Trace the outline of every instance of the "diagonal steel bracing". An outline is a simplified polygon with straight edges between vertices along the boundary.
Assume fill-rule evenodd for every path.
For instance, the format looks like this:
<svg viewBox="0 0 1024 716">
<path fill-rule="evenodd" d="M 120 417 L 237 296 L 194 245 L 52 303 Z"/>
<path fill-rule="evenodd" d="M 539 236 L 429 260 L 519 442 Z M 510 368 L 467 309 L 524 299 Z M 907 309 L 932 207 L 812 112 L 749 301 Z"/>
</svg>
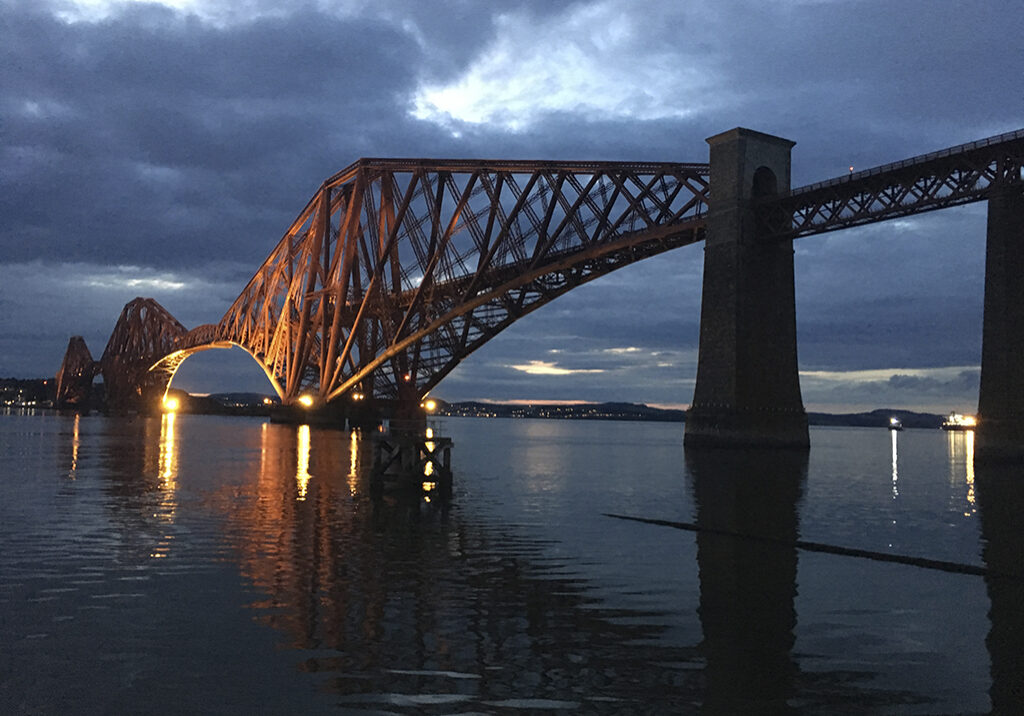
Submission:
<svg viewBox="0 0 1024 716">
<path fill-rule="evenodd" d="M 351 392 L 384 399 L 417 400 L 474 350 L 517 319 L 580 284 L 639 259 L 702 239 L 709 172 L 706 164 L 614 162 L 547 162 L 363 159 L 324 182 L 211 334 L 187 336 L 179 345 L 184 351 L 211 339 L 245 346 L 277 380 L 286 402 L 307 391 L 329 401 Z"/>
<path fill-rule="evenodd" d="M 165 387 L 179 364 L 195 351 L 237 344 L 258 361 L 285 403 L 309 392 L 329 402 L 347 395 L 416 402 L 473 351 L 521 317 L 579 285 L 638 260 L 703 239 L 709 194 L 709 165 L 683 163 L 362 159 L 324 182 L 220 321 L 188 331 L 151 298 L 128 303 L 102 358 L 91 370 L 102 370 L 114 401 L 136 399 L 145 389 Z M 986 199 L 995 187 L 1024 186 L 1024 129 L 798 189 L 762 200 L 757 209 L 769 239 L 795 238 Z M 68 375 L 89 372 L 80 355 L 68 357 Z"/>
<path fill-rule="evenodd" d="M 765 199 L 761 207 L 762 220 L 768 224 L 770 236 L 780 239 L 802 237 L 988 199 L 991 187 L 1013 183 L 1024 184 L 1024 129 L 1008 133 L 795 189 L 781 197 Z"/>
</svg>

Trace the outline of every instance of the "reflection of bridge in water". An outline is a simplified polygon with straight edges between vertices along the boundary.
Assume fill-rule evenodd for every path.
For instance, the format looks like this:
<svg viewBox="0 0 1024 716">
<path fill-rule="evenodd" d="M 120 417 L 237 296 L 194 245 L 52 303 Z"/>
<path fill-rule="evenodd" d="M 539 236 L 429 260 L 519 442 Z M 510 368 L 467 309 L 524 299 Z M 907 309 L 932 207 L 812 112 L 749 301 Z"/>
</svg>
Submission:
<svg viewBox="0 0 1024 716">
<path fill-rule="evenodd" d="M 58 380 L 60 402 L 82 401 L 95 374 L 102 371 L 111 402 L 122 405 L 149 400 L 165 391 L 179 365 L 196 351 L 240 345 L 260 364 L 284 404 L 291 405 L 305 395 L 344 413 L 416 415 L 421 399 L 468 355 L 515 321 L 575 287 L 641 259 L 706 239 L 700 351 L 696 388 L 686 430 L 687 444 L 807 446 L 808 436 L 797 371 L 792 240 L 796 238 L 977 201 L 989 201 L 979 452 L 1020 451 L 1024 442 L 1024 284 L 1017 279 L 1024 261 L 1024 130 L 790 190 L 790 141 L 739 128 L 710 138 L 710 163 L 558 162 L 362 159 L 324 182 L 219 323 L 187 330 L 151 298 L 128 303 L 100 360 L 94 362 L 80 337 L 71 340 Z"/>
<path fill-rule="evenodd" d="M 240 447 L 251 462 L 231 465 L 229 478 L 195 473 L 199 458 L 188 456 L 200 429 L 178 429 L 173 415 L 126 423 L 127 431 L 110 431 L 108 448 L 84 440 L 92 458 L 116 462 L 107 490 L 116 495 L 114 520 L 129 544 L 149 542 L 153 559 L 171 552 L 180 469 L 188 511 L 218 512 L 224 520 L 219 539 L 261 595 L 250 607 L 258 620 L 280 631 L 297 664 L 348 708 L 381 706 L 398 713 L 440 713 L 453 707 L 579 708 L 590 713 L 644 712 L 653 705 L 673 713 L 784 713 L 858 709 L 874 712 L 898 710 L 922 696 L 878 687 L 867 670 L 800 668 L 815 661 L 814 655 L 794 652 L 799 558 L 796 548 L 724 534 L 760 535 L 791 543 L 800 536 L 800 504 L 807 474 L 807 455 L 797 451 L 686 451 L 686 481 L 696 507 L 698 592 L 680 594 L 670 613 L 603 602 L 602 587 L 578 575 L 573 564 L 528 530 L 408 501 L 370 498 L 367 446 L 361 433 L 267 424 L 245 430 Z M 1018 713 L 1024 702 L 1019 644 L 1024 616 L 1020 580 L 985 577 L 992 606 L 987 646 L 991 661 L 991 696 L 995 713 Z M 979 464 L 977 480 L 985 565 L 994 572 L 1019 572 L 1024 534 L 1018 518 L 1024 490 L 1013 471 Z M 697 608 L 695 640 L 672 632 L 676 612 L 689 615 Z M 68 458 L 75 460 L 83 439 L 69 433 Z M 211 491 L 199 498 L 194 487 L 201 482 Z M 139 441 L 123 439 L 133 429 Z"/>
</svg>

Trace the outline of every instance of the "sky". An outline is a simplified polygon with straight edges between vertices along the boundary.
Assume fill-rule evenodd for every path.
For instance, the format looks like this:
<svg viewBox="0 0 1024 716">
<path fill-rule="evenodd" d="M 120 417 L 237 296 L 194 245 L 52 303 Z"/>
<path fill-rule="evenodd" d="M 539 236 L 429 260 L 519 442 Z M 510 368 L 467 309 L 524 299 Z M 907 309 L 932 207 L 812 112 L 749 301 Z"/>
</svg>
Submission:
<svg viewBox="0 0 1024 716">
<path fill-rule="evenodd" d="M 98 359 L 123 305 L 137 296 L 153 297 L 188 327 L 218 321 L 324 179 L 362 156 L 683 161 L 707 162 L 706 138 L 739 125 L 793 140 L 794 187 L 1024 127 L 1024 17 L 1019 0 L 769 0 L 700 2 L 611 0 L 501 2 L 393 0 L 286 3 L 257 0 L 170 0 L 165 3 L 33 0 L 0 2 L 0 377 L 46 377 L 57 372 L 70 335 L 82 335 Z M 807 410 L 849 411 L 888 407 L 944 412 L 977 408 L 984 268 L 985 204 L 971 205 L 799 240 L 794 244 L 801 388 Z M 443 399 L 625 401 L 682 407 L 692 400 L 699 332 L 703 248 L 698 244 L 654 257 L 582 286 L 521 320 L 469 357 L 432 392 Z M 173 385 L 197 392 L 271 389 L 258 366 L 240 349 L 200 353 L 185 362 Z"/>
</svg>

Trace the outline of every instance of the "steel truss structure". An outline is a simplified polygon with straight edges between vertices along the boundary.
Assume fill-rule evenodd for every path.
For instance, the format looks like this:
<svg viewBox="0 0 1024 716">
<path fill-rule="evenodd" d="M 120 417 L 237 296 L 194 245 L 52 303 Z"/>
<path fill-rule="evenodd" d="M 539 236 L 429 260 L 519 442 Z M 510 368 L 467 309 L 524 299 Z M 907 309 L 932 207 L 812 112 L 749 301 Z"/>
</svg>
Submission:
<svg viewBox="0 0 1024 716">
<path fill-rule="evenodd" d="M 786 239 L 812 235 L 968 203 L 986 200 L 995 187 L 1024 186 L 1024 129 L 794 189 L 781 197 L 764 198 L 758 208 L 769 238 Z"/>
<path fill-rule="evenodd" d="M 91 393 L 91 388 L 98 364 L 94 360 L 82 336 L 72 336 L 69 341 L 63 362 L 56 376 L 56 400 L 58 404 L 68 406 L 80 406 L 88 403 Z"/>
<path fill-rule="evenodd" d="M 205 332 L 245 348 L 264 365 L 286 403 L 307 391 L 328 402 L 346 395 L 415 402 L 474 350 L 517 319 L 574 287 L 638 259 L 700 240 L 708 191 L 707 164 L 586 162 L 579 163 L 362 159 L 324 183 L 216 327 Z"/>
<path fill-rule="evenodd" d="M 98 371 L 102 373 L 108 402 L 113 405 L 131 405 L 151 390 L 164 390 L 171 377 L 150 370 L 152 366 L 176 349 L 177 345 L 189 331 L 155 300 L 147 298 L 136 298 L 125 306 L 99 362 Z"/>
<path fill-rule="evenodd" d="M 703 239 L 709 184 L 708 164 L 620 162 L 460 161 L 362 159 L 324 182 L 220 321 L 188 332 L 152 300 L 137 299 L 127 306 L 102 360 L 104 376 L 116 374 L 116 395 L 134 396 L 120 387 L 169 380 L 181 362 L 195 351 L 232 345 L 241 346 L 259 362 L 285 404 L 306 393 L 329 403 L 345 396 L 416 403 L 465 357 L 519 318 L 581 284 L 635 261 Z"/>
<path fill-rule="evenodd" d="M 306 393 L 326 403 L 344 398 L 416 403 L 473 351 L 520 318 L 579 285 L 641 259 L 703 239 L 709 198 L 709 164 L 683 163 L 362 159 L 324 182 L 220 321 L 188 331 L 154 300 L 137 298 L 126 306 L 95 371 L 102 371 L 112 405 L 131 403 L 150 390 L 165 390 L 178 366 L 193 352 L 240 345 L 258 361 L 285 404 Z M 790 239 L 986 199 L 995 190 L 1024 187 L 1024 129 L 760 199 L 756 207 L 766 240 Z M 88 349 L 72 340 L 58 382 L 59 395 L 70 396 L 88 373 Z"/>
</svg>

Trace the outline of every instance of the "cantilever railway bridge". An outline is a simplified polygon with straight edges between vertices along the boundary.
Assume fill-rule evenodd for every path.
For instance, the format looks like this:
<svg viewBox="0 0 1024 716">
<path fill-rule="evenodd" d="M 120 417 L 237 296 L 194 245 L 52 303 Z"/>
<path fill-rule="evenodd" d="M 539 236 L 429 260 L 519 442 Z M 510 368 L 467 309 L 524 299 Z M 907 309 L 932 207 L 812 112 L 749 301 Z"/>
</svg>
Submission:
<svg viewBox="0 0 1024 716">
<path fill-rule="evenodd" d="M 111 402 L 124 405 L 165 390 L 178 367 L 189 355 L 211 348 L 241 346 L 259 363 L 285 405 L 308 393 L 324 403 L 365 396 L 383 404 L 415 404 L 469 354 L 518 319 L 581 284 L 636 261 L 705 239 L 710 214 L 737 208 L 750 215 L 757 245 L 788 248 L 795 238 L 981 200 L 1005 190 L 1020 193 L 1024 160 L 1024 129 L 789 191 L 789 142 L 743 129 L 720 135 L 743 149 L 747 170 L 716 161 L 713 137 L 711 163 L 594 162 L 362 159 L 324 181 L 220 321 L 188 330 L 152 299 L 137 298 L 126 306 L 99 361 L 93 361 L 81 339 L 72 339 L 58 378 L 59 401 L 70 404 L 81 398 L 96 373 L 102 372 Z M 761 141 L 785 148 L 784 166 L 757 167 Z M 707 267 L 701 338 L 704 353 L 709 294 Z M 750 184 L 734 191 L 724 184 Z"/>
<path fill-rule="evenodd" d="M 136 299 L 126 306 L 98 366 L 115 403 L 136 400 L 147 387 L 165 386 L 181 362 L 197 351 L 237 344 L 260 363 L 282 401 L 289 403 L 305 392 L 330 402 L 351 394 L 417 402 L 466 356 L 511 323 L 574 287 L 634 261 L 702 239 L 708 189 L 708 165 L 667 163 L 464 161 L 362 159 L 325 181 L 218 323 L 187 330 L 152 299 Z M 59 383 L 65 395 L 73 393 L 74 379 Z M 81 354 L 82 342 L 70 346 L 67 359 Z M 66 360 L 65 366 L 89 364 L 89 360 Z"/>
</svg>

